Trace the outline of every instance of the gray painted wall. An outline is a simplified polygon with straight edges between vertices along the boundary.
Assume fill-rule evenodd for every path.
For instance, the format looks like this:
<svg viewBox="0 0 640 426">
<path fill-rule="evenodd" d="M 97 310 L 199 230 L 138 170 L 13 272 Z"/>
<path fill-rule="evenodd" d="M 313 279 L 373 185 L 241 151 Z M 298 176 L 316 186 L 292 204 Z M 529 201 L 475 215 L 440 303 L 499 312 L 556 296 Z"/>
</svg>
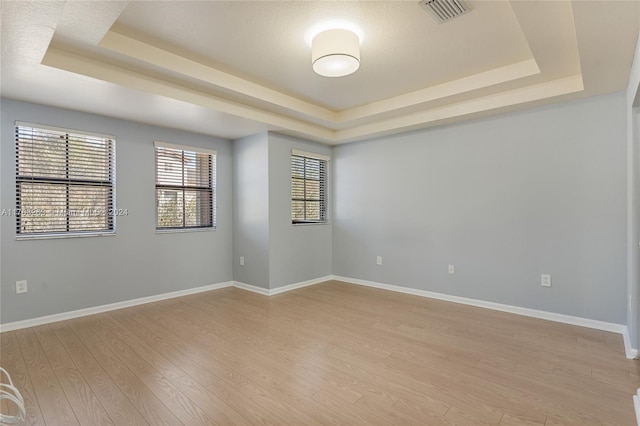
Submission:
<svg viewBox="0 0 640 426">
<path fill-rule="evenodd" d="M 233 189 L 234 211 L 233 264 L 234 280 L 268 289 L 269 285 L 269 188 L 268 135 L 267 132 L 237 140 L 233 142 Z M 240 255 L 245 257 L 245 265 L 241 266 L 239 262 Z"/>
<path fill-rule="evenodd" d="M 293 148 L 330 155 L 330 147 L 272 133 L 263 133 L 238 140 L 233 143 L 234 187 L 234 279 L 240 282 L 270 289 L 331 275 L 332 261 L 332 234 L 331 225 L 292 226 L 291 221 L 291 190 L 290 159 Z M 245 266 L 239 264 L 239 256 L 245 256 Z"/>
<path fill-rule="evenodd" d="M 628 324 L 631 347 L 638 349 L 640 341 L 640 299 L 638 295 L 640 291 L 640 249 L 639 245 L 640 239 L 640 107 L 630 104 L 632 128 L 631 139 L 628 144 L 629 167 L 628 186 L 628 206 L 629 212 L 628 235 L 629 263 L 628 267 L 629 275 L 628 295 L 629 301 Z"/>
<path fill-rule="evenodd" d="M 332 275 L 332 232 L 331 217 L 329 224 L 315 225 L 291 225 L 291 149 L 297 149 L 324 155 L 332 155 L 330 147 L 269 132 L 269 271 L 270 289 Z M 331 168 L 331 162 L 329 162 L 329 175 Z"/>
<path fill-rule="evenodd" d="M 640 96 L 640 36 L 639 36 L 630 73 L 626 94 L 627 140 L 627 260 L 627 297 L 628 301 L 627 312 L 627 323 L 631 347 L 638 349 L 640 340 L 640 249 L 638 245 L 640 241 Z"/>
<path fill-rule="evenodd" d="M 3 99 L 0 168 L 2 208 L 14 208 L 15 198 L 13 123 L 17 120 L 112 134 L 117 137 L 117 207 L 129 209 L 129 216 L 117 218 L 117 236 L 27 241 L 15 241 L 15 217 L 1 217 L 1 323 L 9 322 L 231 280 L 272 288 L 334 274 L 625 324 L 626 298 L 626 239 L 637 238 L 637 216 L 634 230 L 627 230 L 625 176 L 627 107 L 625 94 L 616 94 L 455 125 L 403 134 L 333 148 L 267 132 L 233 142 L 77 112 Z M 153 140 L 218 149 L 218 231 L 155 234 Z M 331 155 L 330 225 L 292 226 L 290 222 L 290 150 L 294 148 Z M 15 280 L 28 279 L 30 293 L 15 295 Z M 539 273 L 553 274 L 553 288 L 539 286 Z M 447 275 L 448 263 L 456 264 L 456 274 Z M 383 255 L 383 266 L 375 265 L 375 255 Z M 636 195 L 639 186 L 637 173 L 633 181 Z M 245 256 L 245 267 L 238 266 L 240 255 Z M 640 157 L 635 153 L 635 171 Z M 637 328 L 631 337 L 637 342 Z"/>
<path fill-rule="evenodd" d="M 117 217 L 117 236 L 15 241 L 15 217 L 1 217 L 2 238 L 1 245 L 1 323 L 10 322 L 232 280 L 232 176 L 231 143 L 225 140 L 50 107 L 3 99 L 1 115 L 1 208 L 15 208 L 14 120 L 116 135 L 116 186 L 117 208 L 128 208 L 129 216 Z M 217 231 L 211 231 L 159 234 L 155 233 L 155 191 L 154 140 L 217 149 Z M 15 294 L 15 280 L 28 280 L 29 293 Z"/>
<path fill-rule="evenodd" d="M 333 271 L 335 275 L 368 280 L 623 324 L 626 320 L 626 132 L 625 95 L 621 93 L 546 107 L 445 127 L 430 129 L 336 147 L 333 154 L 334 197 L 333 238 Z M 553 288 L 540 287 L 540 273 L 552 274 Z M 447 264 L 455 264 L 455 275 L 447 275 Z M 383 266 L 376 266 L 375 255 L 383 255 Z"/>
</svg>

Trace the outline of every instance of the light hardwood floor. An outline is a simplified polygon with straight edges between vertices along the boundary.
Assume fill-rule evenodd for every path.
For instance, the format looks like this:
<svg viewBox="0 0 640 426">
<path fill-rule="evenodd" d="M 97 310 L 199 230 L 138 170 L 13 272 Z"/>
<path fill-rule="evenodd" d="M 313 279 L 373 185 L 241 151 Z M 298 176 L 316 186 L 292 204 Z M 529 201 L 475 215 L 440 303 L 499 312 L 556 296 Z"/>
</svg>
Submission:
<svg viewBox="0 0 640 426">
<path fill-rule="evenodd" d="M 632 396 L 640 385 L 640 362 L 625 359 L 621 335 L 336 282 L 329 282 L 271 297 L 230 288 L 2 334 L 0 364 L 9 370 L 26 399 L 28 424 L 66 425 L 203 424 L 326 424 L 463 425 L 486 424 L 513 425 L 635 425 Z"/>
</svg>

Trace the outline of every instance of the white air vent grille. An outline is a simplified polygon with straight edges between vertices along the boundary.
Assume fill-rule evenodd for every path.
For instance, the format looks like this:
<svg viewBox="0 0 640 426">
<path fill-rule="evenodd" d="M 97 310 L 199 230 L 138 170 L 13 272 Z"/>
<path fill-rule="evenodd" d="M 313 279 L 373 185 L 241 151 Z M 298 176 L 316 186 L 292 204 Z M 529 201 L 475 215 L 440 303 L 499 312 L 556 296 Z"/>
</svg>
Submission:
<svg viewBox="0 0 640 426">
<path fill-rule="evenodd" d="M 440 23 L 448 21 L 471 10 L 464 0 L 422 0 L 418 3 Z"/>
</svg>

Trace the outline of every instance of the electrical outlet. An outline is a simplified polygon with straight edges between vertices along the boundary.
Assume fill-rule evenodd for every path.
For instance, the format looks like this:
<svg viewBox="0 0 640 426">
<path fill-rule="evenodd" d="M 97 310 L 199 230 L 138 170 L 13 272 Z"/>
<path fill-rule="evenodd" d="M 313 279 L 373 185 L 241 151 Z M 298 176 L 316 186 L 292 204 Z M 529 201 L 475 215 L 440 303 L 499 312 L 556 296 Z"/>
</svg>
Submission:
<svg viewBox="0 0 640 426">
<path fill-rule="evenodd" d="M 377 256 L 376 260 L 376 264 L 378 265 L 382 265 L 382 256 Z"/>
<path fill-rule="evenodd" d="M 26 279 L 21 281 L 16 281 L 16 292 L 17 294 L 24 293 L 28 292 L 28 288 Z"/>
<path fill-rule="evenodd" d="M 245 265 L 245 260 L 244 256 L 240 256 L 240 265 L 243 266 Z"/>
<path fill-rule="evenodd" d="M 551 287 L 551 275 L 545 274 L 541 274 L 541 286 L 546 287 Z"/>
<path fill-rule="evenodd" d="M 455 272 L 455 266 L 453 264 L 449 264 L 448 267 L 448 274 L 454 274 Z"/>
</svg>

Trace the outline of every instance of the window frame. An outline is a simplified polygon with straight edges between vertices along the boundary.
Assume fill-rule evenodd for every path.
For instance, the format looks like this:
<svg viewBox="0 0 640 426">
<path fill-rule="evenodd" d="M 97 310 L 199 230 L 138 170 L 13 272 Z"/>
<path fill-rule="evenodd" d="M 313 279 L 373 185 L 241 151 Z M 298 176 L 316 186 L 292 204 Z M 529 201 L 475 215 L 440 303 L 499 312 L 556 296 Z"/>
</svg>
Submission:
<svg viewBox="0 0 640 426">
<path fill-rule="evenodd" d="M 213 149 L 155 141 L 154 146 L 155 195 L 155 229 L 157 234 L 174 233 L 213 231 L 217 230 L 217 151 Z M 188 190 L 207 191 L 210 193 L 210 200 L 209 211 L 211 219 L 211 223 L 207 225 L 189 226 L 184 225 L 186 205 L 183 200 L 183 226 L 175 226 L 159 227 L 159 203 L 158 190 L 174 190 L 178 192 L 182 191 L 184 200 L 184 192 Z M 197 154 L 204 154 L 209 156 L 209 183 L 208 187 L 180 185 L 158 184 L 159 173 L 158 166 L 158 148 L 173 150 L 182 153 L 183 159 L 185 153 L 194 154 L 197 159 Z M 182 173 L 184 177 L 184 161 L 182 166 Z"/>
<path fill-rule="evenodd" d="M 116 138 L 112 135 L 40 124 L 18 121 L 14 121 L 15 174 L 15 194 L 16 240 L 51 239 L 89 237 L 112 236 L 116 235 L 116 206 Z M 20 232 L 21 226 L 23 202 L 19 184 L 28 182 L 61 186 L 65 186 L 65 207 L 67 211 L 71 211 L 69 198 L 70 194 L 69 188 L 73 186 L 90 186 L 103 187 L 108 189 L 105 199 L 105 211 L 107 228 L 98 230 L 71 230 L 71 224 L 67 213 L 66 231 L 30 232 Z M 20 175 L 20 152 L 19 141 L 22 137 L 20 128 L 43 132 L 59 133 L 65 133 L 65 169 L 67 175 L 63 178 L 50 176 L 34 176 Z M 102 181 L 88 178 L 73 178 L 69 177 L 71 169 L 69 165 L 70 160 L 69 155 L 70 135 L 82 138 L 93 138 L 102 139 L 109 144 L 105 151 L 108 156 L 106 173 L 110 179 Z"/>
<path fill-rule="evenodd" d="M 329 223 L 329 174 L 330 157 L 326 155 L 308 152 L 295 149 L 291 149 L 290 162 L 290 215 L 292 226 L 319 225 L 324 225 Z M 294 177 L 294 157 L 303 158 L 305 163 L 304 170 L 303 184 L 306 191 L 306 181 L 311 179 L 306 178 L 307 169 L 306 164 L 307 159 L 321 162 L 319 170 L 320 175 L 318 180 L 320 193 L 319 200 L 311 199 L 306 197 L 300 198 L 294 197 L 293 190 L 293 183 L 295 179 L 302 179 Z M 306 219 L 306 202 L 319 202 L 319 215 L 320 219 Z M 293 214 L 294 206 L 294 202 L 304 202 L 305 219 L 294 219 Z"/>
</svg>

